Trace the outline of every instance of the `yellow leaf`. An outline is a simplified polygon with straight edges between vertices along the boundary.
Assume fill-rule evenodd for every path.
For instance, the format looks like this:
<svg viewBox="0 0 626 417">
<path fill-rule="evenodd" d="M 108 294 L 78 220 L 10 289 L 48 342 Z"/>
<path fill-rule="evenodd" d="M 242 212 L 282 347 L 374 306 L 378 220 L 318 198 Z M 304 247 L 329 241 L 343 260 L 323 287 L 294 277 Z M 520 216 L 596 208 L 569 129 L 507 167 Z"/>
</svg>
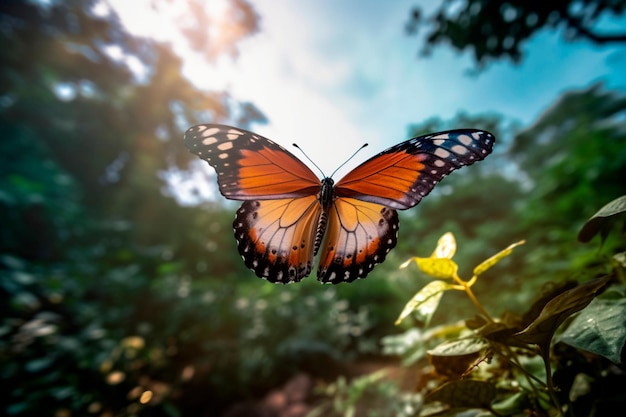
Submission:
<svg viewBox="0 0 626 417">
<path fill-rule="evenodd" d="M 411 300 L 406 304 L 395 323 L 396 326 L 405 318 L 410 315 L 413 311 L 417 311 L 420 320 L 427 324 L 438 305 L 444 290 L 450 289 L 451 285 L 443 281 L 436 280 L 429 283 L 413 296 Z"/>
<path fill-rule="evenodd" d="M 414 258 L 420 270 L 426 274 L 436 278 L 445 279 L 450 279 L 455 276 L 458 269 L 458 265 L 450 259 L 446 258 Z"/>
<path fill-rule="evenodd" d="M 417 262 L 417 259 L 420 259 L 416 257 L 412 257 L 410 258 L 404 262 L 399 266 L 399 269 L 403 269 L 407 267 L 411 262 L 412 261 L 413 261 Z"/>
<path fill-rule="evenodd" d="M 446 258 L 450 259 L 454 256 L 456 249 L 456 242 L 454 236 L 451 232 L 448 232 L 442 235 L 438 241 L 437 247 L 431 256 L 431 258 Z"/>
<path fill-rule="evenodd" d="M 483 273 L 494 265 L 498 262 L 503 258 L 511 254 L 514 248 L 525 243 L 525 241 L 521 240 L 509 246 L 505 249 L 496 254 L 479 264 L 473 271 L 474 276 L 477 276 Z"/>
</svg>

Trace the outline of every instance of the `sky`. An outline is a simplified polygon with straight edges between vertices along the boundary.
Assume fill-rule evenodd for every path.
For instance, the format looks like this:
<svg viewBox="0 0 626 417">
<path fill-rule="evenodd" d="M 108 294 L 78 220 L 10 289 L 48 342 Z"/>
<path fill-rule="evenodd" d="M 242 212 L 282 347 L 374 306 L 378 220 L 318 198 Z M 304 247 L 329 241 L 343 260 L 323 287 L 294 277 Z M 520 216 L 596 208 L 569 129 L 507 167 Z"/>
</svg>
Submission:
<svg viewBox="0 0 626 417">
<path fill-rule="evenodd" d="M 270 120 L 267 125 L 255 125 L 252 130 L 287 147 L 296 141 L 327 175 L 343 162 L 365 141 L 370 144 L 334 178 L 372 155 L 408 138 L 408 126 L 435 117 L 449 119 L 461 111 L 471 114 L 497 113 L 526 125 L 531 123 L 565 91 L 584 88 L 597 81 L 603 81 L 607 87 L 626 90 L 626 48 L 622 46 L 597 47 L 586 41 L 567 43 L 559 33 L 544 32 L 525 43 L 526 56 L 520 65 L 508 61 L 494 62 L 476 76 L 468 73 L 476 68 L 469 53 L 458 53 L 442 44 L 430 57 L 422 57 L 418 53 L 422 45 L 418 37 L 406 35 L 405 28 L 413 6 L 420 5 L 426 12 L 439 2 L 419 0 L 315 0 L 250 0 L 260 17 L 260 32 L 240 44 L 238 59 L 222 58 L 217 65 L 209 66 L 190 55 L 185 60 L 184 72 L 202 89 L 227 89 L 235 99 L 252 102 Z M 162 16 L 149 19 L 145 13 L 145 0 L 110 0 L 131 31 L 152 36 L 168 36 Z M 207 7 L 220 14 L 224 0 L 208 0 Z M 614 22 L 603 22 L 605 28 L 618 28 Z M 186 53 L 182 46 L 178 49 L 185 59 Z"/>
</svg>

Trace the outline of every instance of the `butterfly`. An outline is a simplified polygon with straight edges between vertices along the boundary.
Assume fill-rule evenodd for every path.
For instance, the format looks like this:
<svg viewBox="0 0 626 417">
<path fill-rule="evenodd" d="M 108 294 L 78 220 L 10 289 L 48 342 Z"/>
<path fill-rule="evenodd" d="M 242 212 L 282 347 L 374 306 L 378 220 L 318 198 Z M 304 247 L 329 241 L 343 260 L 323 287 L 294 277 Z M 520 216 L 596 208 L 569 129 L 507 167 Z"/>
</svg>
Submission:
<svg viewBox="0 0 626 417">
<path fill-rule="evenodd" d="M 317 253 L 321 249 L 316 278 L 323 283 L 349 282 L 367 276 L 377 264 L 383 262 L 390 250 L 396 246 L 399 227 L 398 210 L 408 209 L 418 204 L 442 178 L 456 169 L 483 159 L 491 153 L 495 138 L 490 132 L 471 129 L 453 130 L 420 136 L 395 145 L 364 162 L 335 183 L 331 177 L 320 179 L 310 168 L 282 146 L 260 135 L 240 128 L 217 124 L 199 124 L 188 129 L 184 137 L 185 147 L 215 168 L 220 192 L 227 199 L 244 201 L 236 213 L 233 226 L 239 252 L 246 266 L 262 278 L 275 283 L 298 282 L 311 273 Z"/>
</svg>

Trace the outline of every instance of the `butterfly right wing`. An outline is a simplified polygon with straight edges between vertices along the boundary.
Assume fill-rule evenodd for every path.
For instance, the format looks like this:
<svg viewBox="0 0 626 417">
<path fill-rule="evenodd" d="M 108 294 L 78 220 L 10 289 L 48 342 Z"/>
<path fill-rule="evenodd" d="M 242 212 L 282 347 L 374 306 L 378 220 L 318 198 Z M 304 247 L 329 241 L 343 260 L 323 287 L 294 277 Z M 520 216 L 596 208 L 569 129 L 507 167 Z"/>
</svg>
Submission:
<svg viewBox="0 0 626 417">
<path fill-rule="evenodd" d="M 246 266 L 254 271 L 256 275 L 271 282 L 278 283 L 284 283 L 297 282 L 310 274 L 314 261 L 316 231 L 322 210 L 316 196 L 273 200 L 263 200 L 245 201 L 237 212 L 234 223 L 235 237 L 238 243 L 238 248 Z"/>
<path fill-rule="evenodd" d="M 185 132 L 184 143 L 188 149 L 216 169 L 220 193 L 227 198 L 237 200 L 258 200 L 301 197 L 318 194 L 321 184 L 320 180 L 310 169 L 291 153 L 273 141 L 249 131 L 229 126 L 216 124 L 200 124 L 191 127 Z"/>
<path fill-rule="evenodd" d="M 472 129 L 462 129 L 435 133 L 414 138 L 396 145 L 376 155 L 354 169 L 335 184 L 335 193 L 337 197 L 350 197 L 386 206 L 395 209 L 407 209 L 414 206 L 433 189 L 438 182 L 451 172 L 463 166 L 470 165 L 485 158 L 491 152 L 495 139 L 491 133 L 485 131 Z"/>
</svg>

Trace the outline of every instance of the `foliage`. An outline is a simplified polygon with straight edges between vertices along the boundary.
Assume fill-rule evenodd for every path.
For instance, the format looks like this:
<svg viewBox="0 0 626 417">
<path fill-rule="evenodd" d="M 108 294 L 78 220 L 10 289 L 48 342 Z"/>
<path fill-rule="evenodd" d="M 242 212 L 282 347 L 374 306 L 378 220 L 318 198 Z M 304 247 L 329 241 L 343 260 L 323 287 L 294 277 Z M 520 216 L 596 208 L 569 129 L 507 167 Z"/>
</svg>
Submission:
<svg viewBox="0 0 626 417">
<path fill-rule="evenodd" d="M 599 44 L 626 42 L 626 33 L 604 33 L 598 29 L 598 21 L 608 14 L 619 16 L 626 11 L 625 2 L 618 0 L 596 0 L 583 2 L 572 0 L 565 0 L 546 2 L 529 2 L 521 0 L 503 2 L 487 0 L 445 0 L 430 16 L 425 17 L 419 7 L 414 7 L 410 20 L 407 25 L 407 32 L 414 34 L 425 27 L 427 31 L 423 53 L 428 54 L 437 45 L 446 43 L 460 51 L 470 48 L 478 65 L 485 65 L 488 61 L 507 58 L 519 63 L 523 56 L 523 43 L 545 28 L 563 30 L 565 37 L 570 40 L 587 40 Z"/>
<path fill-rule="evenodd" d="M 626 308 L 624 292 L 624 265 L 615 263 L 610 274 L 581 283 L 562 282 L 543 292 L 522 315 L 509 312 L 498 319 L 492 317 L 470 289 L 479 282 L 480 275 L 510 254 L 515 244 L 475 267 L 471 280 L 464 281 L 457 274 L 458 267 L 452 259 L 456 246 L 453 236 L 445 234 L 430 258 L 412 258 L 421 271 L 443 283 L 435 292 L 430 284 L 418 292 L 406 305 L 397 322 L 405 320 L 414 312 L 420 322 L 427 323 L 439 304 L 443 291 L 456 290 L 464 291 L 480 314 L 465 321 L 464 326 L 456 323 L 440 326 L 427 332 L 414 328 L 401 335 L 389 336 L 383 340 L 388 353 L 405 355 L 405 366 L 419 366 L 425 373 L 429 367 L 419 363 L 427 357 L 437 385 L 417 385 L 425 396 L 425 404 L 419 416 L 446 409 L 458 412 L 465 409 L 481 409 L 499 416 L 526 414 L 584 416 L 593 410 L 600 415 L 625 401 L 613 392 L 600 393 L 608 375 L 622 365 L 626 339 L 625 326 Z M 571 366 L 572 356 L 578 355 L 578 362 L 591 353 L 597 355 L 593 361 L 604 370 L 577 369 Z M 576 348 L 563 355 L 553 344 L 558 329 L 569 320 L 566 330 L 556 337 L 557 342 Z M 615 375 L 623 381 L 626 377 L 623 370 Z M 576 372 L 574 379 L 562 376 Z M 569 318 L 582 310 L 574 321 Z M 452 284 L 439 280 L 452 280 Z M 544 364 L 538 368 L 538 361 Z"/>
<path fill-rule="evenodd" d="M 385 371 L 381 370 L 371 374 L 348 381 L 345 377 L 341 376 L 333 383 L 329 384 L 322 389 L 321 393 L 326 400 L 306 416 L 309 417 L 327 416 L 332 417 L 352 417 L 356 416 L 373 417 L 383 417 L 391 414 L 398 417 L 412 417 L 422 401 L 420 394 L 401 393 L 396 384 L 391 381 L 385 379 Z"/>
<path fill-rule="evenodd" d="M 526 270 L 532 276 L 550 273 L 564 279 L 574 271 L 595 262 L 593 253 L 588 248 L 581 245 L 573 248 L 570 243 L 577 235 L 583 219 L 591 216 L 600 207 L 622 194 L 624 190 L 622 178 L 626 176 L 626 122 L 622 116 L 626 103 L 626 97 L 623 93 L 607 91 L 597 84 L 583 90 L 566 93 L 530 127 L 519 132 L 514 139 L 510 151 L 511 157 L 524 171 L 524 186 L 531 190 L 517 221 L 518 232 L 524 231 L 527 240 L 536 244 L 528 255 L 533 261 Z M 606 243 L 608 250 L 616 250 L 620 243 L 617 239 L 609 239 Z"/>
<path fill-rule="evenodd" d="M 159 270 L 148 273 L 144 265 L 159 264 L 147 254 L 144 260 L 125 254 L 123 264 L 114 266 L 98 255 L 77 266 L 60 262 L 52 272 L 47 266 L 34 268 L 22 259 L 6 256 L 2 258 L 3 313 L 1 354 L 3 379 L 14 382 L 3 393 L 3 402 L 12 416 L 33 413 L 41 407 L 78 412 L 106 412 L 122 415 L 163 412 L 173 408 L 191 414 L 209 409 L 218 410 L 237 398 L 245 397 L 278 383 L 298 369 L 315 370 L 318 366 L 346 360 L 347 349 L 367 330 L 367 312 L 352 312 L 345 301 L 339 300 L 333 290 L 310 293 L 310 286 L 293 287 L 294 291 L 272 296 L 272 287 L 268 284 L 262 297 L 235 277 L 226 283 L 193 279 L 178 273 L 181 267 L 174 262 L 160 264 Z"/>
<path fill-rule="evenodd" d="M 626 196 L 622 196 L 608 203 L 595 213 L 584 225 L 579 232 L 578 236 L 578 240 L 584 243 L 589 242 L 597 233 L 601 233 L 602 241 L 605 241 L 609 231 L 611 224 L 617 221 L 619 217 L 623 217 L 626 210 Z"/>
</svg>

